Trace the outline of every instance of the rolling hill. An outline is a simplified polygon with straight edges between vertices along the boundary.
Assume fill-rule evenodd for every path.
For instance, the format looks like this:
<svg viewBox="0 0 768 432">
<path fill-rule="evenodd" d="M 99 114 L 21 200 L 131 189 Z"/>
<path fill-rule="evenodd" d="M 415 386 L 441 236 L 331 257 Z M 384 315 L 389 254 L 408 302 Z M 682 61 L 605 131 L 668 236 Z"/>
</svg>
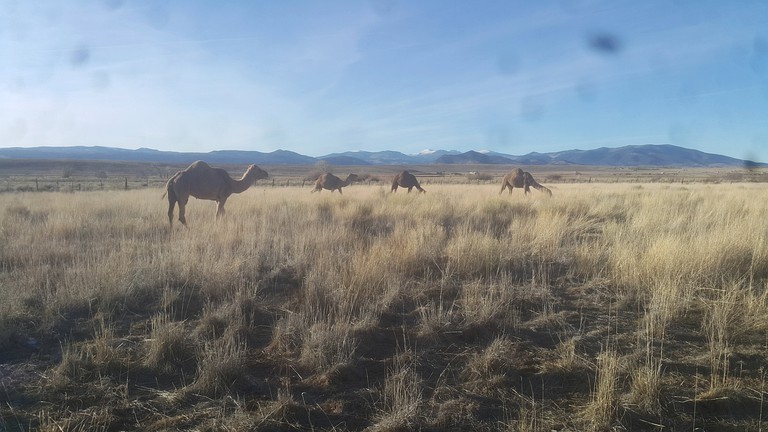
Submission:
<svg viewBox="0 0 768 432">
<path fill-rule="evenodd" d="M 534 152 L 518 156 L 494 152 L 469 151 L 464 153 L 443 150 L 425 151 L 410 155 L 395 151 L 354 151 L 330 154 L 322 157 L 313 157 L 286 150 L 278 150 L 268 153 L 256 151 L 224 150 L 208 152 L 175 152 L 141 148 L 133 150 L 98 146 L 92 147 L 80 146 L 64 147 L 0 148 L 0 159 L 45 159 L 134 161 L 181 164 L 203 159 L 211 163 L 228 164 L 253 163 L 267 165 L 310 165 L 322 161 L 337 165 L 490 164 L 529 165 L 583 165 L 625 167 L 634 166 L 670 166 L 693 167 L 744 166 L 756 167 L 768 165 L 671 145 L 633 145 L 613 148 L 604 147 L 590 150 L 571 150 L 548 153 Z"/>
</svg>

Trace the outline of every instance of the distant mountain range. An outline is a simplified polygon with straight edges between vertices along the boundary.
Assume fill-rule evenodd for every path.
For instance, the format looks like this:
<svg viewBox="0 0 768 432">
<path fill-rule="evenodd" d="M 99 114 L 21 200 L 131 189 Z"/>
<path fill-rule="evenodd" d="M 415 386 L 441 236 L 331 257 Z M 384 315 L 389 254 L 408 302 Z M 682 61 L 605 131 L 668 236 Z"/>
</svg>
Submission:
<svg viewBox="0 0 768 432">
<path fill-rule="evenodd" d="M 312 157 L 284 150 L 270 152 L 223 150 L 204 153 L 162 151 L 145 148 L 133 150 L 98 146 L 90 147 L 82 146 L 64 147 L 0 148 L 0 158 L 13 159 L 51 159 L 129 161 L 184 164 L 203 159 L 209 163 L 232 164 L 252 163 L 266 165 L 311 165 L 323 160 L 333 165 L 405 165 L 450 164 L 569 165 L 611 166 L 616 167 L 641 166 L 669 166 L 692 167 L 738 166 L 763 167 L 768 165 L 671 145 L 633 145 L 614 148 L 601 148 L 590 150 L 572 150 L 548 153 L 530 153 L 519 156 L 487 151 L 473 151 L 463 152 L 439 150 L 427 150 L 410 155 L 394 151 L 355 151 L 335 153 L 320 157 Z"/>
</svg>

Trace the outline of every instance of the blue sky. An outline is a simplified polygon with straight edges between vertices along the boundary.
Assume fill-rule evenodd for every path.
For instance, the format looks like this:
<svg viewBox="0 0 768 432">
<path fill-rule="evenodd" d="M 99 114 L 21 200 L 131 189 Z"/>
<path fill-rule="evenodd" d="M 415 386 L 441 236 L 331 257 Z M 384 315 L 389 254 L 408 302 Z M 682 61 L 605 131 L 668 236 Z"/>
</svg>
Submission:
<svg viewBox="0 0 768 432">
<path fill-rule="evenodd" d="M 768 3 L 764 0 L 601 1 L 597 0 L 517 1 L 377 0 L 323 1 L 81 0 L 0 0 L 0 147 L 91 145 L 183 151 L 204 151 L 230 149 L 269 151 L 284 149 L 314 156 L 350 150 L 395 150 L 411 154 L 424 149 L 489 150 L 512 154 L 643 144 L 672 144 L 736 157 L 768 161 Z"/>
</svg>

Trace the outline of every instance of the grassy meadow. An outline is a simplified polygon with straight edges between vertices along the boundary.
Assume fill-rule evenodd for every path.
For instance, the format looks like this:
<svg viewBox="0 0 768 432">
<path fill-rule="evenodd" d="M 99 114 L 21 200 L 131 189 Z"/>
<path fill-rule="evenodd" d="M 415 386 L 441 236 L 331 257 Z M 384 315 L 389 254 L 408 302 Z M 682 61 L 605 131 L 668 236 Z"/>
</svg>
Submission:
<svg viewBox="0 0 768 432">
<path fill-rule="evenodd" d="M 498 195 L 499 184 L 423 184 L 428 194 L 389 193 L 388 185 L 351 185 L 339 193 L 310 193 L 310 187 L 266 187 L 261 184 L 229 199 L 226 218 L 214 221 L 215 203 L 191 199 L 187 207 L 188 229 L 175 222 L 170 235 L 162 189 L 74 192 L 0 193 L 0 430 L 99 431 L 126 430 L 366 430 L 374 431 L 423 430 L 596 431 L 619 430 L 760 430 L 768 425 L 764 418 L 768 351 L 768 189 L 764 184 L 546 184 L 554 194 L 550 199 L 537 191 Z"/>
</svg>

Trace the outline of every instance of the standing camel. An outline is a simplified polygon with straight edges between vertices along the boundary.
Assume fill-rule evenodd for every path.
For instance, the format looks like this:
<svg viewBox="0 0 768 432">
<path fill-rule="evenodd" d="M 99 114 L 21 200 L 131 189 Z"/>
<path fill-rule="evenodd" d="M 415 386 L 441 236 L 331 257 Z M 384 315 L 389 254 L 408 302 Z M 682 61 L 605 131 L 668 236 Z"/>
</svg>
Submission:
<svg viewBox="0 0 768 432">
<path fill-rule="evenodd" d="M 333 190 L 338 190 L 341 195 L 342 193 L 342 188 L 350 184 L 358 179 L 357 174 L 350 174 L 343 182 L 341 179 L 330 173 L 324 173 L 318 178 L 312 191 L 312 193 L 321 191 L 323 189 L 330 190 L 332 194 Z"/>
<path fill-rule="evenodd" d="M 178 202 L 179 210 L 179 221 L 186 226 L 185 207 L 190 196 L 201 199 L 217 201 L 217 219 L 225 214 L 224 205 L 231 194 L 244 192 L 258 180 L 268 178 L 268 173 L 255 165 L 250 165 L 240 180 L 232 179 L 224 169 L 211 167 L 203 161 L 195 161 L 187 169 L 178 172 L 168 180 L 164 197 L 167 193 L 169 204 L 168 216 L 170 226 L 172 227 L 174 207 Z"/>
<path fill-rule="evenodd" d="M 421 193 L 427 193 L 420 185 L 418 181 L 414 175 L 410 173 L 406 170 L 405 170 L 395 176 L 393 180 L 392 185 L 391 192 L 396 192 L 399 186 L 408 189 L 409 194 L 414 187 Z"/>
<path fill-rule="evenodd" d="M 543 192 L 550 196 L 552 195 L 551 191 L 547 188 L 535 181 L 533 177 L 530 173 L 518 168 L 519 169 L 514 170 L 503 177 L 501 191 L 500 189 L 500 194 L 508 187 L 510 195 L 514 187 L 523 188 L 526 195 L 530 192 L 530 187 L 532 186 L 538 190 Z"/>
</svg>

